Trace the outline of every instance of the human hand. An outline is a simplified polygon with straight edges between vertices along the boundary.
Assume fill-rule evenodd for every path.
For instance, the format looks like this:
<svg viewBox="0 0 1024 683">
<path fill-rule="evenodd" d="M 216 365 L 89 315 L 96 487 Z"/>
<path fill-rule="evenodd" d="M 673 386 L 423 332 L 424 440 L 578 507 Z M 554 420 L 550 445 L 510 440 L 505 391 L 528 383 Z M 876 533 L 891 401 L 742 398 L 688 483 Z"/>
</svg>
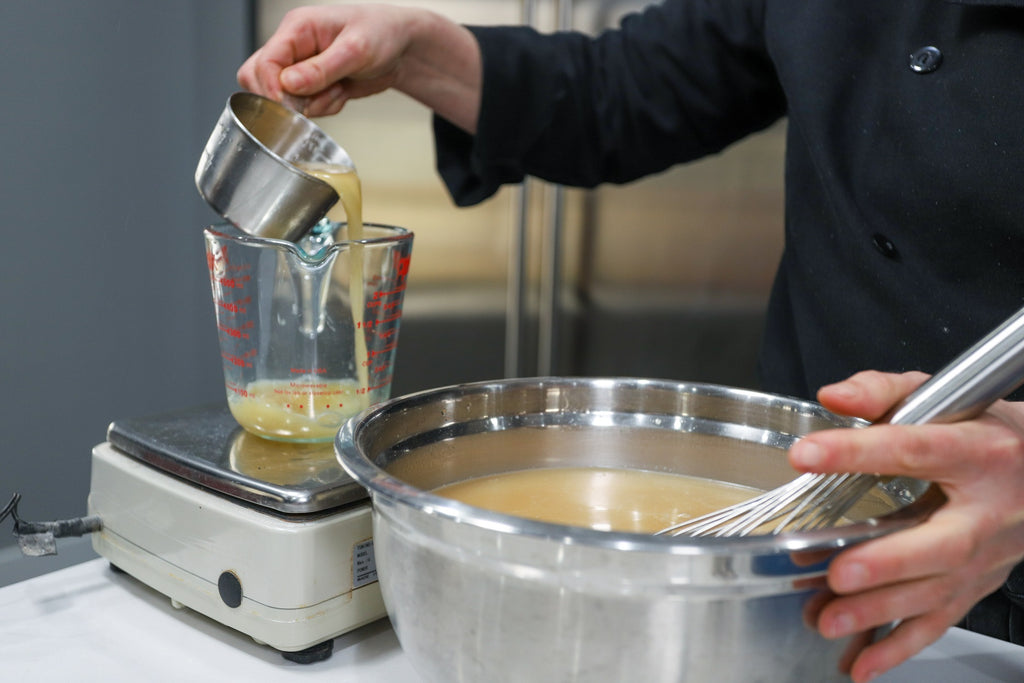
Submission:
<svg viewBox="0 0 1024 683">
<path fill-rule="evenodd" d="M 348 99 L 373 94 L 393 86 L 400 57 L 409 39 L 408 22 L 402 9 L 386 5 L 345 5 L 303 7 L 288 12 L 270 39 L 241 66 L 238 73 L 239 83 L 245 88 L 276 100 L 295 98 L 303 102 L 306 113 L 312 116 L 337 113 Z"/>
<path fill-rule="evenodd" d="M 302 7 L 288 12 L 267 42 L 243 63 L 236 77 L 243 88 L 290 105 L 311 117 L 338 113 L 347 101 L 395 88 L 410 95 L 461 127 L 473 132 L 479 107 L 482 65 L 476 40 L 467 29 L 428 10 L 379 4 Z"/>
<path fill-rule="evenodd" d="M 862 683 L 914 656 L 961 619 L 976 602 L 1000 587 L 1024 552 L 1024 404 L 998 401 L 977 419 L 957 423 L 912 426 L 876 425 L 866 429 L 832 430 L 812 433 L 799 441 L 790 451 L 790 461 L 799 471 L 828 472 L 853 471 L 908 476 L 938 483 L 948 501 L 926 521 L 918 526 L 845 550 L 834 559 L 828 573 L 829 588 L 836 594 L 817 614 L 817 627 L 826 638 L 841 638 L 900 620 L 894 631 L 877 642 L 855 640 L 857 646 L 845 663 L 853 680 Z M 836 413 L 878 420 L 926 379 L 923 373 L 890 374 L 868 371 L 819 390 L 818 401 Z"/>
</svg>

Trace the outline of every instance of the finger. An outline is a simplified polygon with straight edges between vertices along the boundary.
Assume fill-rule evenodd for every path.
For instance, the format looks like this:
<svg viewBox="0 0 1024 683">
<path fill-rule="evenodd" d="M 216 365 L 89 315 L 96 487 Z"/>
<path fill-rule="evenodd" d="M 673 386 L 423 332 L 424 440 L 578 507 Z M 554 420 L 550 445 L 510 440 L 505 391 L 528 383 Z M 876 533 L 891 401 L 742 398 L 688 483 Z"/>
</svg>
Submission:
<svg viewBox="0 0 1024 683">
<path fill-rule="evenodd" d="M 819 401 L 828 409 L 839 414 L 861 417 L 870 420 L 877 420 L 883 416 L 900 400 L 909 394 L 927 379 L 927 374 L 916 372 L 899 374 L 865 371 L 854 375 L 844 381 L 822 387 L 817 396 Z"/>
<path fill-rule="evenodd" d="M 255 77 L 255 62 L 258 58 L 258 51 L 245 60 L 239 68 L 236 75 L 237 80 L 240 86 L 246 90 L 253 91 L 256 84 Z"/>
<path fill-rule="evenodd" d="M 818 626 L 821 614 L 827 604 L 836 598 L 837 595 L 826 589 L 817 591 L 810 596 L 802 606 L 802 619 L 804 624 L 811 629 L 818 630 Z"/>
<path fill-rule="evenodd" d="M 373 48 L 371 43 L 360 31 L 346 27 L 339 32 L 332 42 L 321 51 L 301 60 L 297 60 L 280 73 L 280 79 L 284 88 L 293 93 L 301 95 L 313 95 L 326 90 L 333 84 L 351 75 L 364 71 L 372 65 Z"/>
<path fill-rule="evenodd" d="M 807 435 L 791 447 L 789 454 L 790 463 L 798 470 L 820 472 L 865 472 L 943 482 L 950 482 L 998 465 L 998 461 L 1009 459 L 1020 443 L 1019 437 L 999 423 L 992 421 L 970 421 L 952 424 L 908 425 L 875 425 L 862 429 L 839 429 L 814 432 Z M 984 451 L 979 450 L 979 444 L 984 445 Z"/>
<path fill-rule="evenodd" d="M 855 683 L 865 683 L 906 661 L 937 640 L 944 634 L 948 627 L 946 620 L 942 615 L 932 614 L 907 620 L 896 626 L 890 634 L 876 642 L 865 647 L 855 657 L 850 668 L 850 675 Z"/>
<path fill-rule="evenodd" d="M 343 84 L 335 83 L 326 90 L 313 96 L 304 99 L 304 103 L 302 111 L 306 116 L 315 117 L 332 115 L 338 113 L 350 98 Z"/>
<path fill-rule="evenodd" d="M 281 100 L 281 94 L 278 75 L 280 68 L 271 68 L 272 66 L 265 63 L 265 54 L 262 49 L 252 54 L 241 66 L 236 75 L 239 85 L 245 90 L 277 100 Z"/>
<path fill-rule="evenodd" d="M 280 100 L 286 88 L 282 87 L 281 77 L 282 71 L 295 64 L 316 55 L 318 49 L 316 27 L 299 12 L 289 12 L 284 18 L 278 28 L 268 41 L 244 63 L 239 73 L 240 83 L 248 89 L 276 100 Z"/>
<path fill-rule="evenodd" d="M 849 594 L 899 582 L 933 576 L 956 569 L 973 559 L 978 552 L 978 521 L 970 510 L 964 511 L 939 509 L 927 523 L 850 548 L 835 558 L 829 568 L 828 578 L 831 589 L 841 594 Z"/>
<path fill-rule="evenodd" d="M 841 596 L 819 607 L 817 624 L 820 632 L 827 638 L 857 637 L 860 633 L 899 622 L 900 627 L 884 640 L 884 647 L 857 648 L 862 653 L 848 652 L 850 660 L 858 660 L 851 666 L 855 680 L 869 680 L 872 675 L 896 666 L 942 636 L 946 629 L 958 622 L 977 601 L 1001 585 L 1010 568 L 996 569 L 975 581 L 968 581 L 953 577 L 917 581 L 851 596 Z M 947 591 L 945 586 L 956 587 L 954 591 Z"/>
<path fill-rule="evenodd" d="M 867 631 L 854 635 L 848 643 L 840 657 L 838 665 L 840 672 L 850 674 L 853 664 L 858 656 L 866 647 L 872 643 L 875 637 L 875 630 L 872 629 Z"/>
<path fill-rule="evenodd" d="M 1019 560 L 1018 547 L 1007 534 L 990 534 L 981 529 L 987 522 L 974 520 L 982 515 L 978 510 L 954 510 L 945 515 L 942 509 L 926 524 L 854 547 L 840 554 L 829 567 L 828 586 L 838 594 L 849 595 L 920 580 L 933 581 L 928 599 L 942 603 L 951 603 L 966 595 L 966 600 L 974 602 L 999 587 Z M 867 626 L 867 621 L 858 621 L 850 629 Z M 887 613 L 878 618 L 884 623 L 893 614 Z M 914 612 L 907 611 L 897 616 L 904 617 Z M 900 609 L 899 605 L 890 604 L 891 609 Z"/>
<path fill-rule="evenodd" d="M 818 614 L 817 627 L 823 636 L 830 639 L 842 638 L 872 628 L 885 625 L 900 620 L 916 617 L 929 612 L 942 611 L 959 612 L 960 602 L 955 595 L 950 595 L 945 577 L 932 577 L 888 586 L 847 596 L 837 597 L 821 607 Z"/>
</svg>

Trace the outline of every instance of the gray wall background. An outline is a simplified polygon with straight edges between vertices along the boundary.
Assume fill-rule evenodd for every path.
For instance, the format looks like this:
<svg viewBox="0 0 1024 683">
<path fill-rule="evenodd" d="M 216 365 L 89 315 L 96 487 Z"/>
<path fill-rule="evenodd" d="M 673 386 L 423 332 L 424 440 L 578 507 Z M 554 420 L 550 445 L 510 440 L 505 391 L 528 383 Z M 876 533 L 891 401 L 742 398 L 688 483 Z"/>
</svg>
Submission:
<svg viewBox="0 0 1024 683">
<path fill-rule="evenodd" d="M 0 3 L 0 78 L 3 122 L 0 129 L 0 255 L 0 508 L 16 490 L 24 496 L 19 508 L 23 518 L 41 521 L 79 516 L 86 512 L 91 448 L 103 439 L 110 420 L 224 399 L 201 228 L 217 219 L 196 192 L 192 178 L 199 154 L 229 94 L 238 89 L 234 73 L 251 48 L 252 22 L 249 0 L 89 0 L 10 0 Z M 58 560 L 34 559 L 30 569 L 9 569 L 17 553 L 9 519 L 0 526 L 0 583 L 7 578 L 48 570 Z"/>
</svg>

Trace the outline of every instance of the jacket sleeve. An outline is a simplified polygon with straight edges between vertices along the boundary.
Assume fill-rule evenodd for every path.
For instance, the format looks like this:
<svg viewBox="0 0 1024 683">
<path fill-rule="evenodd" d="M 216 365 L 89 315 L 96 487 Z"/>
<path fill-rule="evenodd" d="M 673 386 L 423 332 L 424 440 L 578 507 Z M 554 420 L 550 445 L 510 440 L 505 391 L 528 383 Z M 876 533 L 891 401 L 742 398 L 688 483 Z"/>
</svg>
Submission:
<svg viewBox="0 0 1024 683">
<path fill-rule="evenodd" d="M 458 205 L 470 205 L 490 197 L 502 184 L 520 182 L 526 174 L 566 185 L 592 187 L 603 182 L 624 183 L 715 152 L 750 133 L 762 129 L 785 114 L 786 102 L 764 43 L 763 0 L 668 0 L 626 17 L 619 26 L 594 37 L 569 31 L 545 35 L 526 27 L 471 27 L 483 55 L 483 92 L 476 136 L 470 136 L 437 116 L 434 123 L 438 170 Z"/>
</svg>

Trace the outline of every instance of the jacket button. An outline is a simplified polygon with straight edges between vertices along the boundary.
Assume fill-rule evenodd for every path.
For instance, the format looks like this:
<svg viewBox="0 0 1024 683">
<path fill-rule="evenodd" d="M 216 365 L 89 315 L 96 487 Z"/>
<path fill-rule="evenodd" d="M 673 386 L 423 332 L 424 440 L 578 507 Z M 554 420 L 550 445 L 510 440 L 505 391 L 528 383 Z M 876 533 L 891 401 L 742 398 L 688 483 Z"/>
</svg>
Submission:
<svg viewBox="0 0 1024 683">
<path fill-rule="evenodd" d="M 940 50 L 933 46 L 926 46 L 917 50 L 910 55 L 910 67 L 914 72 L 922 74 L 933 72 L 939 67 L 942 61 L 942 54 Z"/>
<path fill-rule="evenodd" d="M 887 237 L 880 233 L 875 233 L 871 239 L 873 245 L 877 251 L 887 258 L 896 261 L 900 261 L 900 254 L 894 243 Z"/>
</svg>

